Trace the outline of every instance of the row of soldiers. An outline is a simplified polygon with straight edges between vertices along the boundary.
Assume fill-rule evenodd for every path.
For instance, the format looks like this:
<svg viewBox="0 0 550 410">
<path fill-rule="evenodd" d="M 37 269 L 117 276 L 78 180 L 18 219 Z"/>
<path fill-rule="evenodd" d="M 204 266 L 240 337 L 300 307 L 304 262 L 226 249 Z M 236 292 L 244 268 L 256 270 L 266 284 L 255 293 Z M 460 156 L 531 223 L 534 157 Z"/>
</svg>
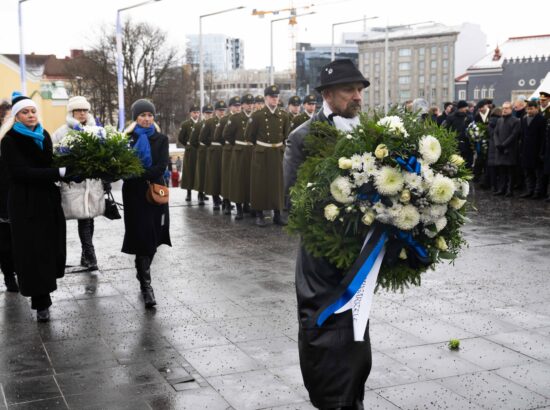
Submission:
<svg viewBox="0 0 550 410">
<path fill-rule="evenodd" d="M 266 226 L 264 211 L 273 211 L 273 223 L 279 225 L 287 224 L 280 213 L 284 206 L 283 173 L 282 165 L 284 150 L 284 143 L 290 132 L 312 117 L 316 109 L 316 96 L 310 95 L 306 96 L 303 102 L 303 112 L 299 113 L 302 102 L 299 96 L 290 97 L 287 112 L 280 105 L 279 88 L 273 84 L 264 90 L 264 96 L 259 98 L 247 93 L 241 98 L 237 96 L 230 98 L 228 106 L 223 100 L 202 107 L 202 120 L 200 116 L 199 106 L 193 105 L 190 110 L 190 118 L 183 122 L 178 137 L 179 144 L 185 148 L 182 173 L 181 188 L 187 190 L 186 201 L 191 201 L 191 190 L 198 191 L 198 204 L 203 206 L 208 195 L 212 195 L 214 211 L 222 209 L 225 215 L 231 215 L 232 201 L 236 206 L 236 220 L 242 220 L 246 212 L 256 218 L 256 226 Z"/>
</svg>

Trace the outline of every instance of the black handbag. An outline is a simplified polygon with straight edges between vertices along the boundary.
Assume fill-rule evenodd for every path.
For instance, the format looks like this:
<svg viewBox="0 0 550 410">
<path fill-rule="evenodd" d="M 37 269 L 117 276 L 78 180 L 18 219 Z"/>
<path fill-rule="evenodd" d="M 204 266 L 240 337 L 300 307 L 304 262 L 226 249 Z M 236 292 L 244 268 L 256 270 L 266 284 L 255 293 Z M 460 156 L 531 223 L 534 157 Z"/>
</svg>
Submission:
<svg viewBox="0 0 550 410">
<path fill-rule="evenodd" d="M 113 196 L 111 191 L 110 190 L 106 192 L 107 196 L 105 199 L 105 209 L 104 216 L 110 220 L 114 220 L 121 219 L 121 216 L 119 210 L 119 206 L 122 207 L 122 205 L 116 202 Z"/>
</svg>

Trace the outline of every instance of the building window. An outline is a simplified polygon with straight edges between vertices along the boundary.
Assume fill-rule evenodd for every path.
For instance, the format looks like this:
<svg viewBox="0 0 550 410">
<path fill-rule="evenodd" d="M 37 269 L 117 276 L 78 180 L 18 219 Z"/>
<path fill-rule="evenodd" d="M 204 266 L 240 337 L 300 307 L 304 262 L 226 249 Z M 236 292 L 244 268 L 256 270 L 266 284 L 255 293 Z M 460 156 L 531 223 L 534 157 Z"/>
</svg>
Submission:
<svg viewBox="0 0 550 410">
<path fill-rule="evenodd" d="M 399 49 L 399 56 L 402 57 L 406 57 L 411 56 L 411 49 L 409 48 L 403 48 Z"/>
<path fill-rule="evenodd" d="M 422 47 L 418 49 L 418 52 L 419 56 L 424 56 L 425 54 L 425 49 L 426 48 Z"/>
<path fill-rule="evenodd" d="M 410 99 L 411 94 L 410 91 L 411 90 L 401 90 L 399 93 L 399 97 L 401 101 L 407 100 Z"/>
<path fill-rule="evenodd" d="M 381 55 L 380 51 L 376 51 L 374 57 L 375 61 L 377 61 L 377 63 L 380 59 L 380 55 Z"/>
<path fill-rule="evenodd" d="M 445 84 L 447 84 L 449 80 L 449 76 L 446 74 L 444 74 L 442 78 L 442 82 Z"/>
<path fill-rule="evenodd" d="M 436 98 L 437 94 L 437 90 L 436 88 L 432 88 L 431 91 L 431 99 L 433 102 Z"/>
<path fill-rule="evenodd" d="M 479 98 L 480 90 L 477 86 L 474 90 L 474 100 L 478 100 Z"/>
<path fill-rule="evenodd" d="M 494 97 L 494 92 L 495 90 L 493 86 L 491 86 L 488 91 L 488 98 L 489 98 L 493 99 Z"/>
<path fill-rule="evenodd" d="M 446 87 L 442 88 L 442 97 L 443 99 L 447 99 L 448 97 L 448 89 L 449 88 Z"/>
<path fill-rule="evenodd" d="M 434 56 L 437 52 L 437 46 L 432 46 L 431 49 L 431 55 Z"/>
<path fill-rule="evenodd" d="M 431 75 L 430 78 L 430 83 L 433 85 L 437 82 L 436 75 Z"/>
<path fill-rule="evenodd" d="M 418 78 L 418 82 L 422 84 L 424 84 L 425 80 L 425 79 L 424 75 L 420 75 Z"/>
<path fill-rule="evenodd" d="M 379 73 L 380 71 L 380 64 L 375 64 L 374 69 L 375 67 L 375 73 Z"/>
<path fill-rule="evenodd" d="M 424 96 L 425 98 L 425 92 L 423 88 L 420 88 L 418 91 L 418 96 L 423 98 Z"/>
<path fill-rule="evenodd" d="M 362 70 L 366 73 L 369 73 L 369 70 L 370 68 L 368 64 L 364 64 L 364 70 Z"/>
<path fill-rule="evenodd" d="M 448 45 L 444 45 L 442 49 L 443 49 L 443 52 L 446 56 L 448 53 L 449 49 Z"/>
<path fill-rule="evenodd" d="M 466 100 L 466 90 L 459 90 L 458 95 L 458 99 L 461 100 Z"/>
<path fill-rule="evenodd" d="M 442 63 L 444 69 L 448 68 L 448 63 L 449 63 L 448 59 L 444 59 L 443 58 Z"/>
<path fill-rule="evenodd" d="M 425 62 L 423 61 L 419 61 L 418 66 L 420 72 L 423 72 L 425 69 Z"/>
<path fill-rule="evenodd" d="M 399 84 L 410 84 L 411 80 L 411 77 L 409 76 L 400 76 L 398 80 L 399 82 Z"/>
<path fill-rule="evenodd" d="M 482 99 L 487 98 L 487 88 L 485 87 L 484 86 L 481 90 L 481 97 Z"/>
<path fill-rule="evenodd" d="M 369 61 L 370 53 L 367 52 L 363 54 L 363 58 L 365 63 L 367 63 Z"/>
<path fill-rule="evenodd" d="M 437 60 L 431 60 L 431 65 L 430 65 L 432 70 L 435 70 L 437 67 Z"/>
<path fill-rule="evenodd" d="M 399 63 L 399 70 L 401 71 L 405 71 L 410 70 L 411 66 L 411 64 L 407 62 L 403 62 L 405 63 Z"/>
</svg>

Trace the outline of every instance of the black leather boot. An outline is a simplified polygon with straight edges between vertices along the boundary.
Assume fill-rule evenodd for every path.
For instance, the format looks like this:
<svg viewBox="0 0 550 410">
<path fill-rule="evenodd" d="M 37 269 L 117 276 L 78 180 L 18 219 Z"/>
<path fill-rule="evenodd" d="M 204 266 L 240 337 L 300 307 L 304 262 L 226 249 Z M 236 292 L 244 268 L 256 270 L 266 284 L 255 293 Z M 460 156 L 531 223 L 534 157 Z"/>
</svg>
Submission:
<svg viewBox="0 0 550 410">
<path fill-rule="evenodd" d="M 224 207 L 224 215 L 231 215 L 231 210 L 232 208 L 231 203 L 228 199 L 224 199 L 223 201 Z"/>
<path fill-rule="evenodd" d="M 150 267 L 152 259 L 150 256 L 136 255 L 136 262 L 135 260 L 137 275 L 136 273 L 136 277 L 140 283 L 141 292 L 143 297 L 144 303 L 146 308 L 152 308 L 157 304 L 155 298 L 153 289 L 151 286 L 151 274 Z"/>
<path fill-rule="evenodd" d="M 281 214 L 280 210 L 274 210 L 273 224 L 281 226 L 286 226 L 287 224 L 287 223 L 281 215 Z"/>
<path fill-rule="evenodd" d="M 219 195 L 213 195 L 213 210 L 220 210 L 220 208 L 221 200 Z"/>
<path fill-rule="evenodd" d="M 244 213 L 250 213 L 251 211 L 250 204 L 248 203 L 244 203 L 243 210 Z"/>
<path fill-rule="evenodd" d="M 79 236 L 81 243 L 82 248 L 81 265 L 87 267 L 89 271 L 94 271 L 98 270 L 96 257 L 95 250 L 93 243 L 94 221 L 93 219 L 78 219 L 78 230 Z"/>
<path fill-rule="evenodd" d="M 241 203 L 237 203 L 236 205 L 237 209 L 237 213 L 235 217 L 235 220 L 242 220 L 244 215 L 243 214 L 243 205 Z"/>
<path fill-rule="evenodd" d="M 187 194 L 185 200 L 186 202 L 190 202 L 191 200 L 191 190 L 187 190 Z"/>
<path fill-rule="evenodd" d="M 200 206 L 204 206 L 205 204 L 205 198 L 204 193 L 200 192 L 198 194 L 198 205 Z"/>
<path fill-rule="evenodd" d="M 4 281 L 6 288 L 7 292 L 19 292 L 19 287 L 17 282 L 15 273 L 13 271 L 10 275 L 10 273 L 4 273 Z"/>
</svg>

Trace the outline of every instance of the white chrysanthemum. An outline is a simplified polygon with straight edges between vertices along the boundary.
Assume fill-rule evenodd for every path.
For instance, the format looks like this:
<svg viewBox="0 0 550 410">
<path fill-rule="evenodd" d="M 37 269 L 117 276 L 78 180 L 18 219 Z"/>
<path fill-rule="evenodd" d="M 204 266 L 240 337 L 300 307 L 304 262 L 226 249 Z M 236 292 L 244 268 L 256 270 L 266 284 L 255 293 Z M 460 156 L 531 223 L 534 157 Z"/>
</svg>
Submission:
<svg viewBox="0 0 550 410">
<path fill-rule="evenodd" d="M 431 201 L 438 204 L 445 204 L 449 202 L 453 196 L 456 189 L 454 183 L 451 179 L 440 174 L 437 174 L 434 178 L 428 194 Z"/>
<path fill-rule="evenodd" d="M 363 163 L 362 156 L 357 154 L 355 154 L 350 157 L 351 162 L 351 168 L 355 170 L 361 170 L 363 166 Z"/>
<path fill-rule="evenodd" d="M 460 179 L 455 179 L 454 182 L 455 182 L 456 190 L 457 193 L 464 198 L 466 198 L 467 197 L 469 193 L 470 187 L 468 182 Z"/>
<path fill-rule="evenodd" d="M 428 166 L 430 165 L 421 165 L 421 174 L 427 183 L 431 184 L 435 175 L 433 170 Z"/>
<path fill-rule="evenodd" d="M 375 185 L 378 191 L 381 195 L 390 196 L 395 195 L 403 189 L 404 181 L 403 177 L 399 169 L 388 166 L 384 166 L 376 173 L 375 178 Z"/>
<path fill-rule="evenodd" d="M 426 225 L 431 223 L 435 223 L 439 219 L 443 217 L 446 213 L 448 208 L 447 205 L 434 205 L 425 208 L 421 211 L 420 218 L 422 223 Z"/>
<path fill-rule="evenodd" d="M 375 158 L 372 153 L 368 152 L 364 153 L 363 153 L 361 157 L 362 157 L 363 167 L 366 167 L 367 165 L 374 164 L 375 162 Z"/>
<path fill-rule="evenodd" d="M 414 173 L 406 173 L 402 176 L 404 177 L 405 185 L 411 190 L 413 190 L 419 193 L 423 192 L 422 177 Z"/>
<path fill-rule="evenodd" d="M 435 225 L 438 233 L 439 232 L 441 231 L 446 227 L 448 220 L 447 222 L 447 218 L 443 216 L 435 221 Z"/>
<path fill-rule="evenodd" d="M 348 178 L 341 176 L 339 176 L 331 183 L 330 187 L 330 191 L 335 200 L 341 203 L 349 203 L 353 201 L 351 194 L 352 185 Z"/>
<path fill-rule="evenodd" d="M 378 171 L 378 169 L 375 163 L 376 162 L 367 162 L 369 163 L 364 163 L 363 172 L 368 175 L 371 176 L 375 176 Z"/>
<path fill-rule="evenodd" d="M 324 207 L 324 215 L 326 219 L 330 221 L 334 221 L 339 215 L 339 208 L 334 204 L 330 204 Z"/>
<path fill-rule="evenodd" d="M 368 182 L 369 180 L 369 174 L 368 174 L 364 172 L 355 172 L 351 174 L 354 180 L 354 182 L 355 186 L 359 187 Z"/>
<path fill-rule="evenodd" d="M 410 230 L 420 223 L 420 215 L 418 211 L 415 206 L 411 205 L 404 205 L 394 213 L 392 213 L 393 218 L 393 222 L 396 227 L 402 230 Z"/>
<path fill-rule="evenodd" d="M 441 155 L 441 146 L 437 138 L 430 135 L 426 135 L 421 138 L 419 142 L 419 151 L 422 157 L 424 163 L 429 164 L 427 165 L 436 163 Z"/>
<path fill-rule="evenodd" d="M 404 137 L 408 137 L 408 134 L 404 126 L 403 122 L 401 118 L 397 116 L 387 116 L 380 119 L 377 123 L 377 125 L 387 127 L 390 131 L 399 133 L 403 135 Z"/>
</svg>

